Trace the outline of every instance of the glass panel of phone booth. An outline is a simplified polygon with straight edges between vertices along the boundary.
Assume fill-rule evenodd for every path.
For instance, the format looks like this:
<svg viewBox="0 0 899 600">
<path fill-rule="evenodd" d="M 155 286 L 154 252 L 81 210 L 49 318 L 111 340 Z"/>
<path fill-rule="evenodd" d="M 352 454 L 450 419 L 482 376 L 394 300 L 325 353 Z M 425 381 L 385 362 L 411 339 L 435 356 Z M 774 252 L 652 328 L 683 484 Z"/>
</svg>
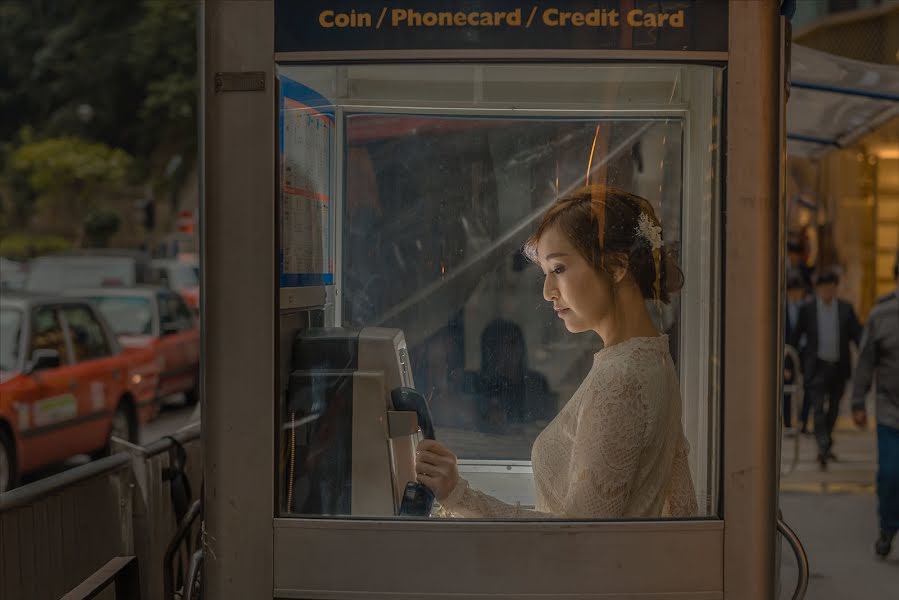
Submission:
<svg viewBox="0 0 899 600">
<path fill-rule="evenodd" d="M 334 198 L 333 225 L 336 293 L 330 323 L 358 335 L 358 361 L 371 327 L 403 332 L 376 353 L 398 357 L 431 407 L 436 437 L 458 454 L 461 474 L 476 487 L 509 502 L 534 507 L 530 452 L 535 438 L 570 398 L 590 368 L 601 343 L 595 334 L 568 334 L 542 295 L 542 273 L 519 252 L 545 208 L 556 198 L 587 183 L 608 183 L 648 198 L 662 223 L 666 244 L 677 244 L 686 285 L 670 306 L 647 304 L 653 319 L 667 338 L 680 377 L 684 430 L 691 447 L 690 464 L 701 516 L 714 516 L 717 499 L 717 283 L 718 130 L 720 70 L 701 66 L 356 65 L 352 66 L 279 66 L 281 84 L 317 100 L 318 106 L 288 104 L 282 110 L 310 110 L 333 117 L 333 145 L 326 149 Z M 386 440 L 391 407 L 388 380 L 398 376 L 357 366 L 349 385 L 319 377 L 334 364 L 294 362 L 282 415 L 281 515 L 392 516 L 388 502 L 372 512 L 354 510 L 361 487 L 353 488 L 353 443 L 362 443 L 352 429 L 364 409 L 354 400 L 365 388 L 380 399 L 370 419 L 382 421 L 372 441 L 394 465 L 382 477 L 393 479 L 395 513 L 399 500 L 396 448 Z M 329 412 L 307 410 L 318 400 L 331 407 Z"/>
</svg>

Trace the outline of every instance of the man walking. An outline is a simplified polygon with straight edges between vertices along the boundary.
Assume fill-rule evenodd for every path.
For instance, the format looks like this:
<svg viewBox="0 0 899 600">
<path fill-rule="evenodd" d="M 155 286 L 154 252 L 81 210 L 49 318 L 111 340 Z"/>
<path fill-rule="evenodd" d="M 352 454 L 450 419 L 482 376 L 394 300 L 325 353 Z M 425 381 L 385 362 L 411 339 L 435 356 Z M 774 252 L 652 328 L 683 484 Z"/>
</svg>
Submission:
<svg viewBox="0 0 899 600">
<path fill-rule="evenodd" d="M 876 401 L 878 456 L 877 488 L 880 523 L 880 534 L 875 546 L 876 555 L 884 558 L 889 555 L 893 539 L 899 529 L 899 253 L 893 275 L 897 282 L 897 290 L 881 299 L 872 310 L 863 335 L 858 366 L 853 384 L 852 410 L 855 423 L 860 427 L 866 426 L 865 396 L 872 382 L 872 377 L 876 377 Z"/>
<path fill-rule="evenodd" d="M 798 347 L 799 341 L 804 334 L 806 341 L 802 355 L 802 364 L 805 386 L 814 414 L 815 435 L 818 447 L 818 461 L 822 470 L 827 468 L 828 462 L 834 460 L 832 432 L 839 413 L 839 404 L 852 370 L 849 347 L 850 341 L 858 345 L 862 328 L 851 304 L 836 298 L 839 279 L 835 271 L 825 270 L 819 274 L 815 286 L 815 297 L 804 304 L 800 309 L 796 327 L 792 333 L 791 345 Z"/>
</svg>

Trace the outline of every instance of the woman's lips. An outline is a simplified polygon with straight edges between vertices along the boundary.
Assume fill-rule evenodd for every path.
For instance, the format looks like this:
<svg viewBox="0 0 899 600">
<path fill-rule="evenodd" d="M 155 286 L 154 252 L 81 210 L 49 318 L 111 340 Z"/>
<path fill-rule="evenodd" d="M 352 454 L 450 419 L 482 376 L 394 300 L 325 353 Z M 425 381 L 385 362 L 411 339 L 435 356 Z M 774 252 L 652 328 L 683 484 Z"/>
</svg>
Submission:
<svg viewBox="0 0 899 600">
<path fill-rule="evenodd" d="M 570 309 L 566 308 L 562 309 L 555 309 L 558 317 L 561 318 L 565 316 L 566 314 L 570 312 Z"/>
</svg>

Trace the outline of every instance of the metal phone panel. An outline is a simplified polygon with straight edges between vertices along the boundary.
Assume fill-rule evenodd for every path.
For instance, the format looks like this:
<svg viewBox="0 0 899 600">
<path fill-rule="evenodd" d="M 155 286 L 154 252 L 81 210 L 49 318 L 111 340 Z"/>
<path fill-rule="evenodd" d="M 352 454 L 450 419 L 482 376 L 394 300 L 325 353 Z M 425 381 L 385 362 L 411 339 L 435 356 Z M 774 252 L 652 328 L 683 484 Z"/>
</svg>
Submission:
<svg viewBox="0 0 899 600">
<path fill-rule="evenodd" d="M 353 516 L 391 516 L 396 514 L 396 500 L 393 482 L 396 476 L 392 472 L 387 417 L 387 407 L 384 376 L 379 372 L 368 372 L 360 370 L 353 374 L 352 451 L 352 501 L 351 508 Z"/>
<path fill-rule="evenodd" d="M 724 525 L 721 521 L 600 523 L 554 522 L 390 521 L 372 521 L 277 519 L 274 523 L 276 557 L 291 557 L 275 563 L 274 588 L 276 597 L 311 599 L 381 599 L 407 597 L 435 599 L 558 598 L 585 600 L 620 598 L 654 600 L 719 600 L 724 598 L 720 568 L 723 554 Z"/>
</svg>

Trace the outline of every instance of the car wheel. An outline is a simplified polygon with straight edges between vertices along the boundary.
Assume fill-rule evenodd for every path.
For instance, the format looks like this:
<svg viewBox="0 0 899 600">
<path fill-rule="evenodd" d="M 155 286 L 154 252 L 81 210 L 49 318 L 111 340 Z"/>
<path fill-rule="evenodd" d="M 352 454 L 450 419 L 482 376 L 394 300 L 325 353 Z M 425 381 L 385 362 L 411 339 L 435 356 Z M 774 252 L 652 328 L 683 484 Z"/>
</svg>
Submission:
<svg viewBox="0 0 899 600">
<path fill-rule="evenodd" d="M 108 456 L 112 453 L 111 442 L 111 437 L 116 437 L 127 441 L 134 444 L 138 444 L 138 430 L 137 421 L 133 411 L 128 404 L 122 402 L 118 406 L 112 418 L 109 431 L 104 446 L 92 454 L 92 458 L 97 459 Z"/>
<path fill-rule="evenodd" d="M 0 429 L 0 493 L 8 491 L 16 487 L 18 476 L 14 450 L 14 445 L 12 440 L 6 431 Z"/>
<path fill-rule="evenodd" d="M 185 403 L 188 406 L 193 406 L 197 404 L 199 400 L 199 381 L 191 388 L 184 393 Z"/>
</svg>

